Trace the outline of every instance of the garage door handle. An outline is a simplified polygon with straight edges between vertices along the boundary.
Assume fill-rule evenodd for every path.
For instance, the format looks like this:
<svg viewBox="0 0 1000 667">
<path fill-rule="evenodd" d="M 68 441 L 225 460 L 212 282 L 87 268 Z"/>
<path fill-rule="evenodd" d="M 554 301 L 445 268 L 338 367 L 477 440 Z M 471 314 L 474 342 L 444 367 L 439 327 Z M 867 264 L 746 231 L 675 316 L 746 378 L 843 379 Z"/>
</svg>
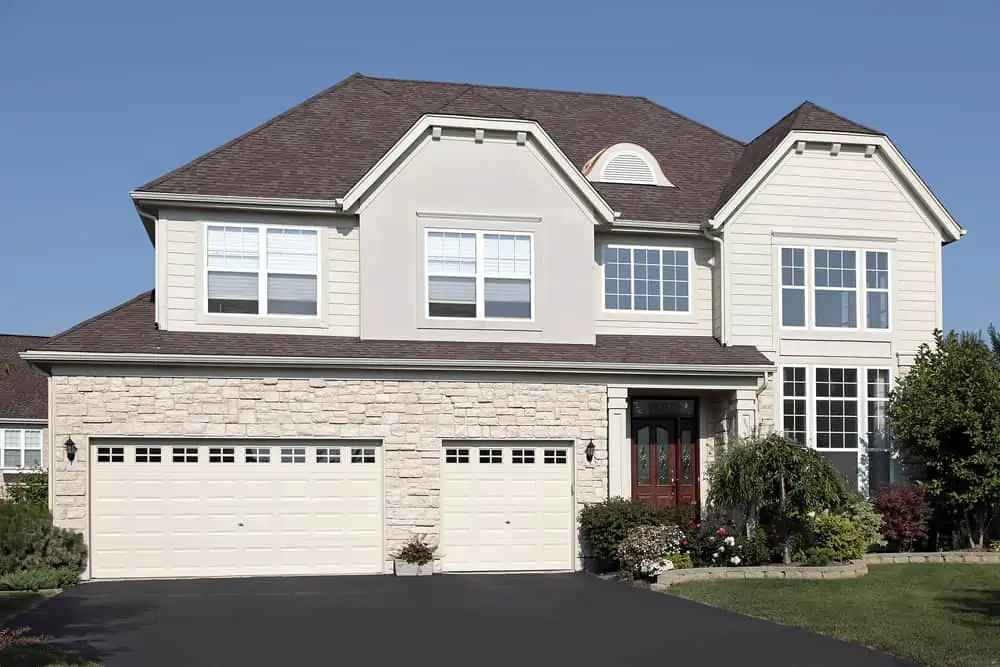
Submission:
<svg viewBox="0 0 1000 667">
<path fill-rule="evenodd" d="M 504 522 L 506 523 L 505 524 L 509 525 L 510 523 L 510 521 L 508 520 Z"/>
<path fill-rule="evenodd" d="M 244 525 L 244 523 L 243 522 L 239 522 L 238 525 L 238 527 L 243 527 Z"/>
</svg>

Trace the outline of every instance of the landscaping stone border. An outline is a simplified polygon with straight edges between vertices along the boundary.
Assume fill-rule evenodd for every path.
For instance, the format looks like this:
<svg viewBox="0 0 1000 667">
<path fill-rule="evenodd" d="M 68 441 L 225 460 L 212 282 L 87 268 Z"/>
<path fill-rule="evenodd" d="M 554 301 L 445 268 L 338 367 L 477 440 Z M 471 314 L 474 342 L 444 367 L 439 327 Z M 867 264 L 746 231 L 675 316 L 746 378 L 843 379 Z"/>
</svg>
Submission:
<svg viewBox="0 0 1000 667">
<path fill-rule="evenodd" d="M 1000 565 L 1000 552 L 950 551 L 952 552 L 922 552 L 900 553 L 869 553 L 864 556 L 864 561 L 870 565 L 921 563 L 952 563 Z"/>
<path fill-rule="evenodd" d="M 717 580 L 778 579 L 810 580 L 859 578 L 868 575 L 868 568 L 864 560 L 857 560 L 843 564 L 828 566 L 788 566 L 782 565 L 739 567 L 716 567 L 694 568 L 666 571 L 658 576 L 657 581 L 652 587 L 656 590 L 662 590 L 672 585 L 694 581 Z"/>
</svg>

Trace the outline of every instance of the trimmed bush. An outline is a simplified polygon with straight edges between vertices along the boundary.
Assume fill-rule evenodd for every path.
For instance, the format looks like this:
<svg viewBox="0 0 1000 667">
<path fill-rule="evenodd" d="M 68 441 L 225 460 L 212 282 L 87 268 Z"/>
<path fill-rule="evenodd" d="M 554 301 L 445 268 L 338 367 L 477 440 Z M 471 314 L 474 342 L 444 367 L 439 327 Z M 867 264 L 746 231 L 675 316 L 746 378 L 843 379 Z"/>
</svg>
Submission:
<svg viewBox="0 0 1000 667">
<path fill-rule="evenodd" d="M 670 511 L 644 503 L 618 497 L 586 506 L 580 513 L 580 525 L 581 537 L 586 547 L 586 554 L 596 559 L 598 568 L 604 571 L 612 571 L 619 568 L 617 548 L 632 528 L 645 525 L 661 525 L 669 522 Z"/>
<path fill-rule="evenodd" d="M 878 489 L 873 498 L 875 510 L 883 517 L 885 524 L 884 533 L 891 547 L 900 551 L 911 551 L 927 538 L 929 522 L 931 517 L 931 507 L 924 493 L 913 484 L 889 484 Z"/>
<path fill-rule="evenodd" d="M 0 575 L 0 591 L 33 591 L 63 588 L 77 584 L 79 577 L 79 571 L 71 568 L 57 568 L 46 567 L 21 570 Z"/>
<path fill-rule="evenodd" d="M 807 560 L 819 553 L 829 556 L 829 560 L 840 562 L 862 558 L 869 546 L 862 532 L 851 518 L 845 515 L 828 512 L 821 512 L 809 524 L 811 546 L 805 552 Z"/>
<path fill-rule="evenodd" d="M 43 546 L 25 560 L 23 569 L 44 568 L 67 568 L 81 573 L 86 566 L 87 550 L 82 534 L 74 531 L 57 527 L 51 527 Z"/>
<path fill-rule="evenodd" d="M 686 569 L 693 568 L 694 564 L 690 554 L 682 553 L 674 553 L 665 555 L 665 559 L 670 561 L 672 564 L 674 569 Z"/>
<path fill-rule="evenodd" d="M 865 544 L 865 550 L 873 546 L 885 546 L 887 542 L 884 534 L 885 524 L 883 516 L 876 512 L 872 503 L 859 494 L 857 498 L 846 507 L 846 514 L 858 529 Z"/>
<path fill-rule="evenodd" d="M 0 574 L 16 571 L 23 568 L 26 561 L 33 556 L 43 551 L 52 525 L 51 515 L 45 507 L 27 503 L 18 503 L 4 501 L 0 503 Z"/>
</svg>

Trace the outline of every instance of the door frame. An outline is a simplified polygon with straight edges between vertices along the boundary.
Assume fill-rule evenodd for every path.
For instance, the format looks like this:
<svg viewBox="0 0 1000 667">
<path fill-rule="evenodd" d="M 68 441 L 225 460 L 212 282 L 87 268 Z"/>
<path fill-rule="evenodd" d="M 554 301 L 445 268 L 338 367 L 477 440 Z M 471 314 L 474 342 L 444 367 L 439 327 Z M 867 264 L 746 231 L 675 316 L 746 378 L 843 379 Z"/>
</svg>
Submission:
<svg viewBox="0 0 1000 667">
<path fill-rule="evenodd" d="M 693 425 L 692 446 L 694 469 L 694 501 L 693 506 L 696 512 L 700 513 L 702 504 L 701 495 L 701 479 L 702 475 L 701 460 L 702 407 L 700 398 L 696 395 L 649 395 L 645 396 L 628 396 L 628 442 L 629 478 L 630 482 L 629 499 L 633 498 L 635 494 L 635 480 L 636 474 L 634 452 L 637 446 L 636 437 L 637 429 L 643 426 L 661 423 L 665 420 L 677 420 L 690 419 Z M 693 413 L 691 417 L 668 416 L 664 417 L 634 417 L 633 412 L 633 401 L 638 399 L 661 400 L 689 400 L 693 402 Z M 678 427 L 676 435 L 679 444 L 680 431 Z"/>
</svg>

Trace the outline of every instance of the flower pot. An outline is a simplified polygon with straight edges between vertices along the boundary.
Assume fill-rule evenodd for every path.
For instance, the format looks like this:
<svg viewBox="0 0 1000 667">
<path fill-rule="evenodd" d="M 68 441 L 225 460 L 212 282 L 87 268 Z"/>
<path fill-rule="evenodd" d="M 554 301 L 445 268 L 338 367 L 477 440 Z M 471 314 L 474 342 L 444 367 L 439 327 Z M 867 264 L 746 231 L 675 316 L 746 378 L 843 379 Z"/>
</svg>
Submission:
<svg viewBox="0 0 1000 667">
<path fill-rule="evenodd" d="M 433 574 L 433 562 L 429 562 L 421 565 L 414 563 L 409 563 L 398 559 L 394 559 L 394 570 L 396 576 L 429 576 Z"/>
</svg>

